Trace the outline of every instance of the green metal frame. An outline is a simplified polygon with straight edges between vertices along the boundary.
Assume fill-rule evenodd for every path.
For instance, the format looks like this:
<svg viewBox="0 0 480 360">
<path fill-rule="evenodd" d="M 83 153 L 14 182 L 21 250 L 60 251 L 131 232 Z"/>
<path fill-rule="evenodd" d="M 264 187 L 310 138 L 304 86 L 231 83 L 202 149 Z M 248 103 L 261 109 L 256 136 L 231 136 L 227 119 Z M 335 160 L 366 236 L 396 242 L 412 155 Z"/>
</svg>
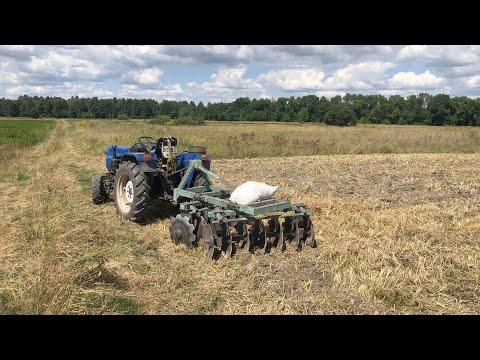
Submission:
<svg viewBox="0 0 480 360">
<path fill-rule="evenodd" d="M 242 216 L 237 219 L 232 220 L 244 221 L 252 219 L 293 216 L 304 215 L 309 215 L 304 205 L 297 205 L 291 204 L 288 200 L 274 199 L 267 200 L 248 205 L 237 205 L 228 200 L 234 188 L 233 186 L 211 171 L 203 167 L 201 160 L 191 160 L 178 187 L 174 189 L 173 197 L 175 202 L 179 205 L 181 210 L 188 211 L 191 213 L 196 213 L 206 209 L 201 207 L 207 204 L 213 206 L 220 207 L 221 210 L 213 210 L 208 211 L 208 217 L 220 219 L 224 216 L 229 216 L 238 217 L 237 213 Z M 186 188 L 186 181 L 195 170 L 199 171 L 201 175 L 206 181 L 205 185 L 197 187 Z M 260 216 L 268 213 L 277 212 L 285 212 L 294 210 L 295 214 L 270 215 Z M 226 188 L 222 188 L 214 186 L 210 177 L 216 180 L 226 186 Z M 180 198 L 185 198 L 191 201 L 179 201 Z"/>
</svg>

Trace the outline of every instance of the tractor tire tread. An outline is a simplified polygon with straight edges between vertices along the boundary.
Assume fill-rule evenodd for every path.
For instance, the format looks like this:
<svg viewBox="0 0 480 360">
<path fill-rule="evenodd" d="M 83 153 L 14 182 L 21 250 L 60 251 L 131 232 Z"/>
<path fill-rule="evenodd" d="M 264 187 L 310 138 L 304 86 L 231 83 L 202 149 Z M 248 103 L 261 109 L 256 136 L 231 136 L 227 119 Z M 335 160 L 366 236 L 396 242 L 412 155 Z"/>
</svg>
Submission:
<svg viewBox="0 0 480 360">
<path fill-rule="evenodd" d="M 96 175 L 92 177 L 92 197 L 93 203 L 97 205 L 102 204 L 106 202 L 106 196 L 107 196 L 106 192 L 103 188 L 102 183 L 102 176 L 98 175 Z"/>
</svg>

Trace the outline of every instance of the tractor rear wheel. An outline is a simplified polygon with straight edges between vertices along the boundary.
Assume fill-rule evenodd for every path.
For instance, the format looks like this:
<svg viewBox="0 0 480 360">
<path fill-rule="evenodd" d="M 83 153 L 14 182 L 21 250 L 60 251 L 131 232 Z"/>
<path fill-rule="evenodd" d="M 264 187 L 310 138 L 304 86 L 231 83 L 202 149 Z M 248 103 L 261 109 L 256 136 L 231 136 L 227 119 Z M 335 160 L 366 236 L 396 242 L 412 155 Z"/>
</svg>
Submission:
<svg viewBox="0 0 480 360">
<path fill-rule="evenodd" d="M 98 175 L 92 177 L 92 199 L 94 204 L 100 204 L 105 203 L 108 199 L 108 195 L 106 190 L 104 186 L 102 176 Z"/>
<path fill-rule="evenodd" d="M 128 161 L 121 164 L 117 169 L 114 181 L 114 201 L 117 213 L 125 219 L 136 222 L 140 222 L 144 220 L 145 207 L 151 198 L 151 187 L 148 182 L 148 177 L 142 172 L 141 172 L 138 164 Z"/>
</svg>

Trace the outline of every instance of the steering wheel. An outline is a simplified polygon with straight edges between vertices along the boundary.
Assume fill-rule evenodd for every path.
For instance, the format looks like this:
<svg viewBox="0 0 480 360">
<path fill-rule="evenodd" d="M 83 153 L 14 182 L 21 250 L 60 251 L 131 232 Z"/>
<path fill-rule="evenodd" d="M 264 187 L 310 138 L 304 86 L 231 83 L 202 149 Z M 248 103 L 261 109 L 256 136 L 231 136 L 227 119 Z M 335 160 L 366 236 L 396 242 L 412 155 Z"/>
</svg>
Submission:
<svg viewBox="0 0 480 360">
<path fill-rule="evenodd" d="M 138 140 L 142 147 L 146 152 L 150 152 L 153 148 L 153 144 L 155 144 L 157 143 L 157 139 L 147 136 L 142 136 L 138 138 Z M 142 141 L 142 139 L 144 139 L 147 141 Z M 153 140 L 153 142 L 151 141 L 149 140 Z"/>
</svg>

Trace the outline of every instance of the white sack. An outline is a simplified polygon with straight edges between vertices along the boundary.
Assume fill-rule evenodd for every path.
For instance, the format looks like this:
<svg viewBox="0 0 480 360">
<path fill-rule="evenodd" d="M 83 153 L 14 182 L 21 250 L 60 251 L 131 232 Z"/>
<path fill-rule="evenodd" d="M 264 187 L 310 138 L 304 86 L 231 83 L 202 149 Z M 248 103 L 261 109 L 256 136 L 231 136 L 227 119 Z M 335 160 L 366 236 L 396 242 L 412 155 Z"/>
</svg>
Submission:
<svg viewBox="0 0 480 360">
<path fill-rule="evenodd" d="M 232 193 L 229 200 L 236 204 L 247 205 L 259 201 L 270 199 L 274 195 L 278 188 L 278 186 L 271 186 L 262 182 L 248 181 L 238 186 Z"/>
</svg>

